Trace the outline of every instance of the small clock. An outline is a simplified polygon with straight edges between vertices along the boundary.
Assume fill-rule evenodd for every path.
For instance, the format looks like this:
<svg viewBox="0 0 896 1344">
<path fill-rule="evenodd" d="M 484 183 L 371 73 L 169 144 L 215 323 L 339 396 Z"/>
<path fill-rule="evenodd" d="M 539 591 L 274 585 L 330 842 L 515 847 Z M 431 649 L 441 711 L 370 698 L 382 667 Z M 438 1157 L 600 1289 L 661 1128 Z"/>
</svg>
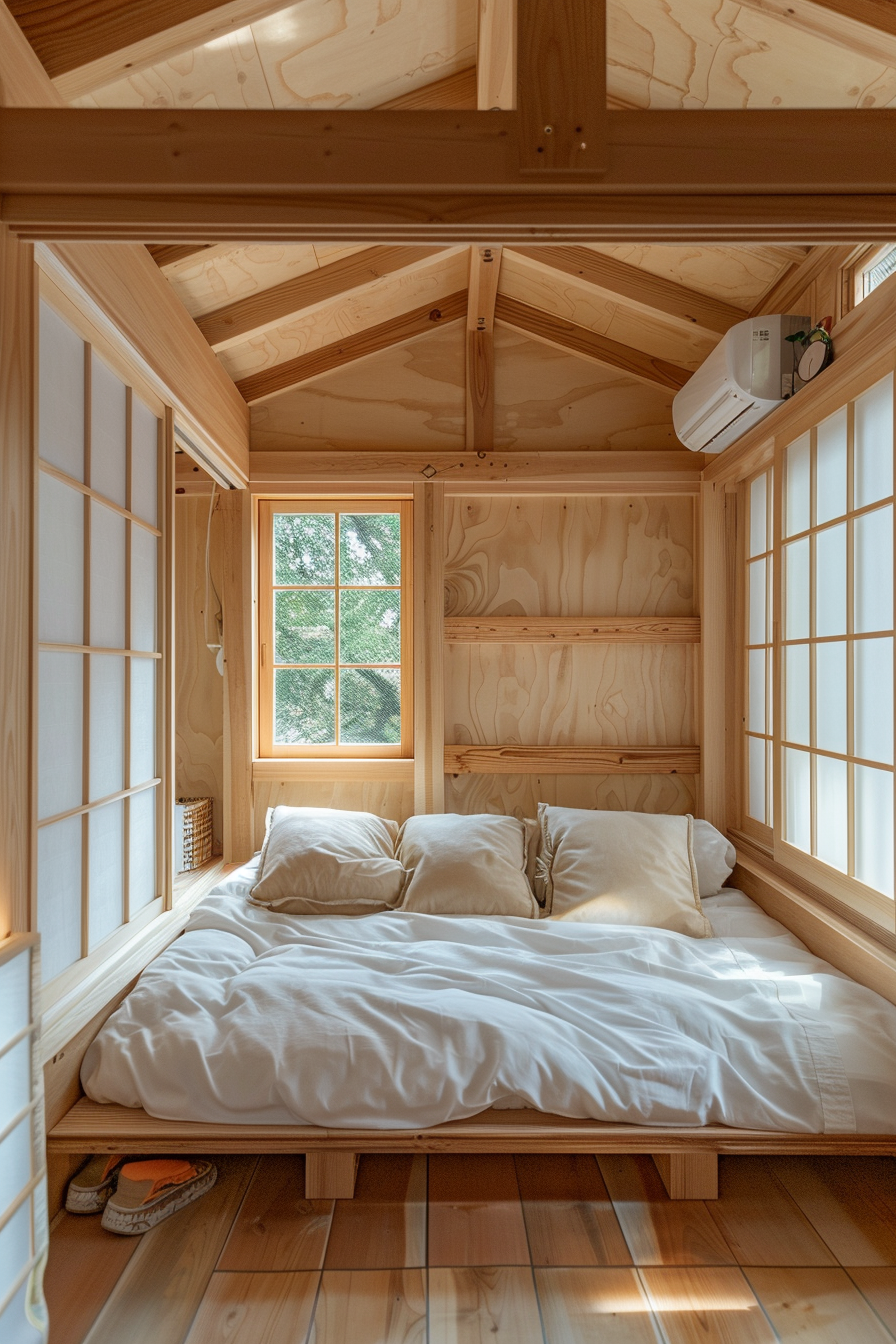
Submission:
<svg viewBox="0 0 896 1344">
<path fill-rule="evenodd" d="M 804 383 L 808 382 L 824 369 L 833 359 L 833 348 L 830 335 L 824 323 L 819 323 L 805 339 L 805 347 L 800 357 L 797 370 L 800 380 Z"/>
</svg>

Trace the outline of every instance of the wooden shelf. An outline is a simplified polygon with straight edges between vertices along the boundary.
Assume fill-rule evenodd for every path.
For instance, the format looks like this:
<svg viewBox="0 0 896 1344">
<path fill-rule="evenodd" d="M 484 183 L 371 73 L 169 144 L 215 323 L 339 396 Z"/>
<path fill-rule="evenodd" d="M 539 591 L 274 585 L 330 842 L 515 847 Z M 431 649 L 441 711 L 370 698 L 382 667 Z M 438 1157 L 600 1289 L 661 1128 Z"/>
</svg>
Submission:
<svg viewBox="0 0 896 1344">
<path fill-rule="evenodd" d="M 445 774 L 452 774 L 630 774 L 698 774 L 700 769 L 700 749 L 696 746 L 678 746 L 574 747 L 518 745 L 456 745 L 445 746 Z"/>
<path fill-rule="evenodd" d="M 446 617 L 444 623 L 444 640 L 453 643 L 699 643 L 701 638 L 700 616 L 672 617 L 548 617 L 492 616 L 488 617 Z"/>
</svg>

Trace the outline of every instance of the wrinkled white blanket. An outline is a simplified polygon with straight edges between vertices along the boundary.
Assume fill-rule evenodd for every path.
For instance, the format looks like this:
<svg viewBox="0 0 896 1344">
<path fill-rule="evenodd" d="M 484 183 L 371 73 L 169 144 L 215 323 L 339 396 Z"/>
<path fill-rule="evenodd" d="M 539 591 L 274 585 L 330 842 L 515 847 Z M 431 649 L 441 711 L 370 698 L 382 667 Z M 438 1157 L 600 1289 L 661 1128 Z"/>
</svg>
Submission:
<svg viewBox="0 0 896 1344">
<path fill-rule="evenodd" d="M 558 1114 L 648 1125 L 725 1125 L 806 1132 L 850 1132 L 856 1129 L 852 1092 L 834 1030 L 819 1005 L 827 984 L 849 988 L 855 1015 L 873 1035 L 871 1087 L 859 1130 L 892 1130 L 896 1085 L 896 1008 L 819 961 L 773 921 L 756 912 L 774 934 L 770 939 L 728 937 L 697 940 L 659 930 L 510 919 L 452 918 L 395 912 L 360 919 L 282 916 L 248 905 L 245 895 L 251 870 L 243 869 L 200 904 L 183 935 L 155 961 L 88 1051 L 81 1074 L 85 1092 L 94 1100 L 142 1107 L 167 1119 L 397 1128 L 423 1127 L 475 1114 L 492 1105 L 523 1105 Z"/>
</svg>

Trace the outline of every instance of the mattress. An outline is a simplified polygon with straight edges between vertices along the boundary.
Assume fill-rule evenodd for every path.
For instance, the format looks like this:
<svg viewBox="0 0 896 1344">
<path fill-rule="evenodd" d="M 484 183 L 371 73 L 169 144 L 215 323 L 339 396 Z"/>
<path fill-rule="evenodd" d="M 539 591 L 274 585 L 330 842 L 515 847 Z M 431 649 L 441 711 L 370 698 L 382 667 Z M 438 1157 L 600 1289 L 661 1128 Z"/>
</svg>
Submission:
<svg viewBox="0 0 896 1344">
<path fill-rule="evenodd" d="M 164 1119 L 414 1129 L 474 1115 L 489 1107 L 525 1106 L 565 1116 L 646 1125 L 710 1125 L 810 1133 L 889 1133 L 896 1127 L 896 1007 L 811 954 L 800 941 L 739 892 L 729 889 L 703 902 L 716 937 L 700 941 L 653 928 L 588 925 L 514 918 L 457 918 L 394 912 L 357 919 L 279 915 L 248 903 L 255 863 L 236 871 L 197 906 L 185 931 L 150 967 L 89 1048 L 82 1069 L 82 1085 L 92 1100 L 138 1106 Z"/>
</svg>

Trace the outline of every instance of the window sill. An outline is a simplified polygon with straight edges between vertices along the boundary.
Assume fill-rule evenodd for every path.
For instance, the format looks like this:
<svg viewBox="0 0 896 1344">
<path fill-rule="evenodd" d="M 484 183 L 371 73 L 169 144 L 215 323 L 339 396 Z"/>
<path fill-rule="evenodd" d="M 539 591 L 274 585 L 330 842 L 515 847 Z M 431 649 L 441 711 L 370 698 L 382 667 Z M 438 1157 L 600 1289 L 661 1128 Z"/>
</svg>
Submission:
<svg viewBox="0 0 896 1344">
<path fill-rule="evenodd" d="M 265 781 L 302 780 L 332 781 L 347 780 L 363 781 L 369 780 L 412 783 L 414 778 L 414 758 L 290 758 L 259 758 L 252 761 L 252 779 Z"/>
</svg>

